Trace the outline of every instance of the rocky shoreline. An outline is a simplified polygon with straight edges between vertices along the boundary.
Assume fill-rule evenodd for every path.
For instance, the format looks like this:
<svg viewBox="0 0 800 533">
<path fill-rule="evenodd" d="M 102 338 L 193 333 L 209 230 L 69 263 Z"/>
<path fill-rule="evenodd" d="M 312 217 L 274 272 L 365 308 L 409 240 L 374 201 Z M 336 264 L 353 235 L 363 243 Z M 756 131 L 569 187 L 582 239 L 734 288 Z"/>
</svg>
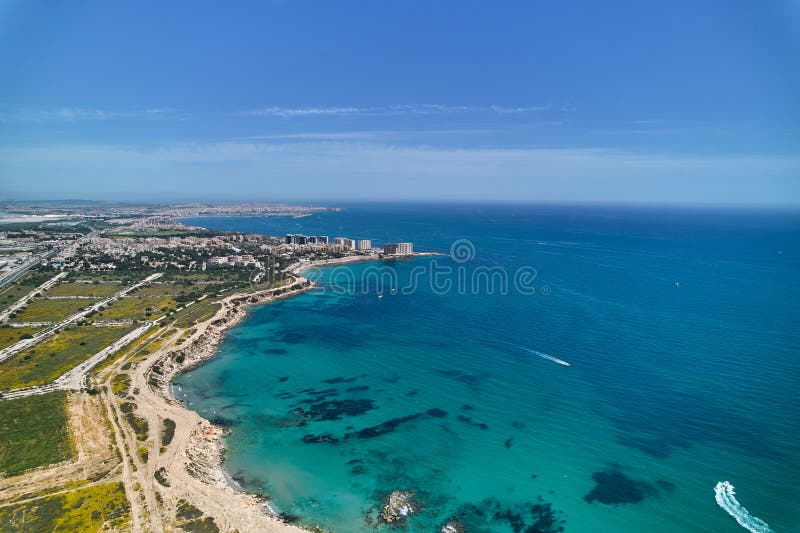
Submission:
<svg viewBox="0 0 800 533">
<path fill-rule="evenodd" d="M 241 322 L 248 314 L 248 306 L 261 305 L 307 292 L 313 288 L 313 284 L 304 278 L 298 278 L 289 286 L 248 294 L 236 294 L 221 301 L 223 307 L 215 316 L 196 326 L 197 331 L 186 344 L 174 346 L 166 350 L 146 368 L 145 375 L 151 387 L 159 392 L 159 398 L 165 402 L 183 409 L 190 410 L 171 392 L 171 382 L 179 374 L 197 367 L 215 356 L 226 332 Z M 224 470 L 225 447 L 224 440 L 229 431 L 199 416 L 200 424 L 193 429 L 188 446 L 185 451 L 185 468 L 190 475 L 204 483 L 239 494 L 250 507 L 257 508 L 271 518 L 281 519 L 280 515 L 273 510 L 267 498 L 250 493 L 236 483 Z"/>
</svg>

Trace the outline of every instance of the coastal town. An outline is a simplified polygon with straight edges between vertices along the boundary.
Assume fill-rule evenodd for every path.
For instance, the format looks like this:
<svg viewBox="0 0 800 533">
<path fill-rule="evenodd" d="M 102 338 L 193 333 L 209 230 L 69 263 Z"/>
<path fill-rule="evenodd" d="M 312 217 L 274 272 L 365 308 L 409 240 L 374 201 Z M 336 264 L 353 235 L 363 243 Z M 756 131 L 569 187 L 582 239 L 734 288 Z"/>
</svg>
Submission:
<svg viewBox="0 0 800 533">
<path fill-rule="evenodd" d="M 371 238 L 290 234 L 276 236 L 214 231 L 181 223 L 178 218 L 192 216 L 263 216 L 306 217 L 330 208 L 264 204 L 150 206 L 49 203 L 1 205 L 0 227 L 0 530 L 16 530 L 25 519 L 32 530 L 53 530 L 55 524 L 71 524 L 72 531 L 100 522 L 106 530 L 165 531 L 301 531 L 290 516 L 275 511 L 264 498 L 244 493 L 230 481 L 222 468 L 224 430 L 185 408 L 171 393 L 171 378 L 213 356 L 226 330 L 241 321 L 250 305 L 267 303 L 309 290 L 313 284 L 302 276 L 302 268 L 322 264 L 416 256 L 411 242 L 387 242 L 377 247 Z"/>
</svg>

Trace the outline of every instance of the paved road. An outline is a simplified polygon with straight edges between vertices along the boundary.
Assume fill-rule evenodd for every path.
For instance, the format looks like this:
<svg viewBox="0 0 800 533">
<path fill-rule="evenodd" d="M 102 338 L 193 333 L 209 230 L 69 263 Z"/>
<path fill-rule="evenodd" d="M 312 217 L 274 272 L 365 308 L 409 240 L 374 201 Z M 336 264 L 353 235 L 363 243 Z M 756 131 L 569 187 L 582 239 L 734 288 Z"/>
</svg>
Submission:
<svg viewBox="0 0 800 533">
<path fill-rule="evenodd" d="M 0 323 L 5 321 L 11 314 L 28 303 L 37 293 L 44 291 L 48 289 L 60 281 L 63 277 L 67 275 L 67 272 L 61 272 L 38 287 L 34 289 L 24 296 L 1 313 L 0 314 Z"/>
<path fill-rule="evenodd" d="M 60 251 L 57 247 L 54 249 L 41 255 L 35 255 L 28 261 L 22 265 L 21 265 L 5 276 L 0 281 L 0 290 L 15 282 L 23 275 L 34 266 L 40 264 L 42 260 L 46 260 L 53 256 Z"/>
<path fill-rule="evenodd" d="M 35 265 L 39 264 L 43 261 L 49 259 L 61 251 L 61 247 L 56 247 L 51 250 L 42 254 L 34 256 L 26 263 L 18 267 L 10 273 L 0 279 L 0 290 L 15 282 L 24 274 Z M 92 230 L 91 232 L 67 245 L 67 248 L 76 248 L 80 243 L 89 239 L 98 233 L 98 230 Z"/>
<path fill-rule="evenodd" d="M 113 302 L 140 287 L 147 284 L 161 276 L 163 273 L 156 273 L 149 276 L 143 280 L 117 293 L 110 297 L 100 301 L 89 307 L 72 315 L 61 322 L 51 326 L 34 334 L 31 338 L 18 341 L 16 344 L 0 350 L 0 363 L 25 349 L 35 345 L 64 328 L 83 319 L 89 314 Z"/>
</svg>

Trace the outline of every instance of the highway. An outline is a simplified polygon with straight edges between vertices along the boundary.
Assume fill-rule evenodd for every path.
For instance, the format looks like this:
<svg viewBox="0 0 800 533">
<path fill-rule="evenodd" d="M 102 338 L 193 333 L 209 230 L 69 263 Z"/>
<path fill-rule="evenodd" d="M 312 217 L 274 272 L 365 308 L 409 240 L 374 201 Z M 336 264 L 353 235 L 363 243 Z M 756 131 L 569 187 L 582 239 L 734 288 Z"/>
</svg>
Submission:
<svg viewBox="0 0 800 533">
<path fill-rule="evenodd" d="M 30 269 L 34 266 L 54 256 L 60 249 L 56 248 L 46 253 L 38 255 L 35 255 L 25 263 L 19 266 L 3 277 L 0 281 L 0 290 L 15 282 Z"/>
</svg>

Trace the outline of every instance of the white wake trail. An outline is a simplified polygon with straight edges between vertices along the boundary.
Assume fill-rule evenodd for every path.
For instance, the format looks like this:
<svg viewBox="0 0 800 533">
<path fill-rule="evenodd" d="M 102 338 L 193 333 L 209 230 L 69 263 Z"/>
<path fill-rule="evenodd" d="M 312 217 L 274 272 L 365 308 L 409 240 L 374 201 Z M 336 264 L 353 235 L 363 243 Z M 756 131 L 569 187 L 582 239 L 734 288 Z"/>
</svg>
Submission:
<svg viewBox="0 0 800 533">
<path fill-rule="evenodd" d="M 525 347 L 522 348 L 542 358 L 556 363 L 565 366 L 570 366 L 570 363 L 563 360 L 542 352 Z"/>
<path fill-rule="evenodd" d="M 753 533 L 773 533 L 768 525 L 760 519 L 751 515 L 735 498 L 734 486 L 727 481 L 716 483 L 715 490 L 715 496 L 717 504 L 738 522 L 744 528 Z"/>
</svg>

